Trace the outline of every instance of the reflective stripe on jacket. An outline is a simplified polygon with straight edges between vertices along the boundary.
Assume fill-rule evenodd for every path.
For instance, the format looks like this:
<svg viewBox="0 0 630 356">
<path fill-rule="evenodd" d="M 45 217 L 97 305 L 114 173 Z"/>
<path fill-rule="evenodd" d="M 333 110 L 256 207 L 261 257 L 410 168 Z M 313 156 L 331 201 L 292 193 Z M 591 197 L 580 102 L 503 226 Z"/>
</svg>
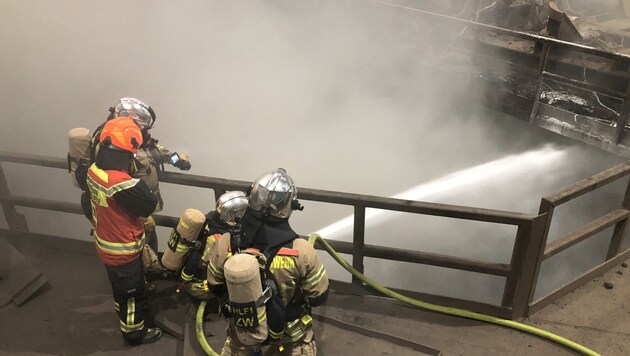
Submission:
<svg viewBox="0 0 630 356">
<path fill-rule="evenodd" d="M 144 245 L 144 229 L 142 219 L 128 212 L 114 199 L 114 194 L 134 187 L 140 180 L 132 178 L 127 172 L 112 170 L 103 170 L 93 164 L 88 171 L 87 183 L 89 190 L 95 224 L 95 233 L 96 249 L 102 261 L 109 265 L 120 265 L 128 263 L 139 257 Z"/>
</svg>

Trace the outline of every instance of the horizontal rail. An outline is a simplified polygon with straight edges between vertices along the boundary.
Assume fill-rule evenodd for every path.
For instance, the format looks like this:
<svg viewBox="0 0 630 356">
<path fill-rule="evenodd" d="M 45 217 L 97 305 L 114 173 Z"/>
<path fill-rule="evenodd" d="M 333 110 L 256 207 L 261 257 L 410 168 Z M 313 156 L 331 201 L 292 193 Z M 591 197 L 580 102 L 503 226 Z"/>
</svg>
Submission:
<svg viewBox="0 0 630 356">
<path fill-rule="evenodd" d="M 512 319 L 512 308 L 507 307 L 492 305 L 485 303 L 445 296 L 405 290 L 394 288 L 388 288 L 394 291 L 409 297 L 429 303 L 439 305 L 446 305 L 461 309 L 472 311 L 479 313 L 496 316 L 497 317 L 507 319 Z"/>
<path fill-rule="evenodd" d="M 200 175 L 188 174 L 173 172 L 164 172 L 160 178 L 160 182 L 204 188 L 228 190 L 237 190 L 246 191 L 251 184 L 251 182 L 244 181 L 210 177 Z"/>
<path fill-rule="evenodd" d="M 479 261 L 428 253 L 385 247 L 370 245 L 365 245 L 364 257 L 369 257 L 386 259 L 404 262 L 410 262 L 456 269 L 500 276 L 508 276 L 511 270 L 509 265 L 494 263 L 485 263 Z M 35 198 L 15 196 L 10 196 L 8 200 L 17 206 L 64 212 L 78 214 L 83 214 L 80 204 L 75 203 L 61 202 Z M 155 215 L 154 218 L 157 225 L 174 228 L 180 219 L 172 216 L 161 215 Z M 340 241 L 330 240 L 331 246 L 341 253 L 353 254 L 354 249 L 353 243 Z"/>
<path fill-rule="evenodd" d="M 620 100 L 624 99 L 626 95 L 625 91 L 622 91 L 600 85 L 571 78 L 546 71 L 543 75 L 548 79 L 582 90 L 588 90 Z M 485 53 L 477 53 L 475 56 L 483 59 L 484 62 L 489 63 L 491 68 L 493 63 L 499 68 L 507 63 L 519 76 L 529 76 L 528 79 L 540 77 L 540 71 L 537 66 L 517 62 L 510 59 L 498 60 L 491 56 Z M 514 50 L 514 55 L 518 54 L 520 56 L 528 56 L 532 58 L 538 58 L 538 56 L 534 54 L 526 54 Z M 559 59 L 555 59 L 553 55 L 549 55 L 549 61 L 559 61 Z M 563 65 L 568 65 L 570 64 L 563 63 Z"/>
<path fill-rule="evenodd" d="M 547 201 L 553 206 L 557 206 L 576 198 L 625 176 L 630 174 L 630 161 L 628 161 L 623 163 L 580 181 L 552 195 L 542 198 Z"/>
<path fill-rule="evenodd" d="M 305 199 L 340 203 L 345 200 L 348 204 L 352 205 L 359 204 L 367 208 L 371 208 L 389 210 L 419 214 L 445 217 L 488 222 L 495 223 L 515 225 L 523 225 L 528 223 L 536 216 L 531 214 L 496 210 L 452 205 L 408 200 L 346 193 L 334 193 L 327 196 L 325 191 L 303 189 L 302 193 L 298 192 L 298 196 L 304 196 Z"/>
<path fill-rule="evenodd" d="M 511 269 L 509 265 L 496 263 L 487 263 L 474 260 L 429 253 L 371 245 L 364 245 L 364 257 L 369 257 L 404 262 L 408 262 L 443 267 L 506 277 L 510 275 Z M 338 253 L 352 254 L 354 250 L 353 243 L 333 240 L 326 240 Z M 317 244 L 316 248 L 321 249 Z"/>
<path fill-rule="evenodd" d="M 539 299 L 529 305 L 528 315 L 532 315 L 554 301 L 574 290 L 608 270 L 630 257 L 630 247 L 613 258 L 608 260 L 586 272 L 569 283 Z"/>
<path fill-rule="evenodd" d="M 545 72 L 544 76 L 552 80 L 572 87 L 578 89 L 583 90 L 588 89 L 597 93 L 604 94 L 617 99 L 623 100 L 626 94 L 623 92 L 608 88 L 603 87 L 583 81 L 578 80 L 566 77 L 549 72 Z"/>
<path fill-rule="evenodd" d="M 470 259 L 460 258 L 437 254 L 414 251 L 371 245 L 364 245 L 364 256 L 389 260 L 394 260 L 404 262 L 410 262 L 455 269 L 507 277 L 511 274 L 511 268 L 508 264 L 492 263 L 488 263 Z"/>
<path fill-rule="evenodd" d="M 314 189 L 298 188 L 298 198 L 307 200 L 355 206 L 359 205 L 371 208 L 454 218 L 513 225 L 523 225 L 529 223 L 536 215 L 515 212 L 424 202 L 400 199 Z M 228 190 L 240 190 L 244 191 L 250 186 L 251 182 L 172 172 L 164 172 L 160 182 L 206 188 Z M 67 169 L 67 161 L 63 159 L 36 155 L 18 154 L 0 152 L 0 161 Z"/>
<path fill-rule="evenodd" d="M 339 204 L 354 206 L 358 205 L 370 208 L 429 215 L 514 225 L 523 225 L 531 221 L 536 215 L 515 212 L 433 203 L 383 197 L 305 188 L 298 188 L 298 197 L 305 200 Z M 165 172 L 163 181 L 169 183 L 180 184 L 208 188 L 217 188 L 227 190 L 245 190 L 250 186 L 251 182 L 240 181 L 216 178 L 172 172 Z"/>
<path fill-rule="evenodd" d="M 80 204 L 74 203 L 56 201 L 37 198 L 9 195 L 6 200 L 17 206 L 62 212 L 78 214 L 84 214 Z"/>
<path fill-rule="evenodd" d="M 0 151 L 0 162 L 7 162 L 24 164 L 31 165 L 42 166 L 46 167 L 68 169 L 67 159 L 58 158 L 39 155 L 27 154 L 12 153 Z"/>
<path fill-rule="evenodd" d="M 548 244 L 545 250 L 543 260 L 547 259 L 580 242 L 614 225 L 620 221 L 627 219 L 630 214 L 630 211 L 623 209 L 617 209 L 587 224 L 568 233 L 562 237 Z"/>
</svg>

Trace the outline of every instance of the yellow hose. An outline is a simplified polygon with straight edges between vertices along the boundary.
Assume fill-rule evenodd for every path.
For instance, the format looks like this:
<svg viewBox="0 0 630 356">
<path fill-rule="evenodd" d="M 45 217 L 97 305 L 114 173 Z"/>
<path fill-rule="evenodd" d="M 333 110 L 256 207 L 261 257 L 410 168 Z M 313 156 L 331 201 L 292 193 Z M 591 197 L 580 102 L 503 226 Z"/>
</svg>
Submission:
<svg viewBox="0 0 630 356">
<path fill-rule="evenodd" d="M 547 331 L 514 321 L 477 313 L 461 309 L 441 306 L 424 302 L 407 297 L 391 290 L 383 286 L 372 280 L 355 269 L 344 259 L 338 255 L 334 249 L 318 234 L 311 234 L 309 237 L 309 244 L 314 245 L 315 241 L 321 243 L 329 254 L 343 267 L 353 275 L 371 287 L 384 294 L 391 297 L 418 307 L 443 313 L 486 322 L 504 326 L 526 332 L 549 340 L 578 352 L 583 355 L 595 356 L 600 354 L 577 343 Z"/>
<path fill-rule="evenodd" d="M 328 253 L 344 268 L 353 275 L 371 287 L 385 295 L 389 296 L 403 302 L 422 308 L 456 316 L 482 321 L 499 325 L 526 332 L 549 340 L 573 350 L 583 355 L 596 356 L 600 356 L 600 354 L 577 343 L 547 331 L 524 324 L 509 320 L 456 308 L 446 307 L 423 302 L 403 295 L 393 291 L 379 284 L 355 269 L 344 259 L 318 234 L 311 234 L 308 241 L 313 246 L 316 241 L 321 243 Z M 199 306 L 196 317 L 196 329 L 199 342 L 206 354 L 212 356 L 219 356 L 208 343 L 203 330 L 203 316 L 206 305 L 206 301 L 202 301 Z"/>
<path fill-rule="evenodd" d="M 197 338 L 202 348 L 206 353 L 207 355 L 212 356 L 219 356 L 210 346 L 207 341 L 204 331 L 203 326 L 203 317 L 206 305 L 206 301 L 201 301 L 198 308 L 196 315 L 196 330 Z"/>
</svg>

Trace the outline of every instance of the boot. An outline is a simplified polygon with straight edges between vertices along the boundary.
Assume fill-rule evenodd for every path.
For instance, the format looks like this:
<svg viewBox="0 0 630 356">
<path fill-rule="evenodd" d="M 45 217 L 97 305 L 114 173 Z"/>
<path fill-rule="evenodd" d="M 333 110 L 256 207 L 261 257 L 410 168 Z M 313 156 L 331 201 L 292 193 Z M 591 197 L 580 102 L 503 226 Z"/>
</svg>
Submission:
<svg viewBox="0 0 630 356">
<path fill-rule="evenodd" d="M 135 346 L 152 343 L 158 340 L 162 337 L 163 333 L 161 329 L 159 327 L 155 327 L 153 328 L 149 328 L 147 329 L 147 333 L 141 338 L 131 343 L 130 344 L 130 345 Z"/>
</svg>

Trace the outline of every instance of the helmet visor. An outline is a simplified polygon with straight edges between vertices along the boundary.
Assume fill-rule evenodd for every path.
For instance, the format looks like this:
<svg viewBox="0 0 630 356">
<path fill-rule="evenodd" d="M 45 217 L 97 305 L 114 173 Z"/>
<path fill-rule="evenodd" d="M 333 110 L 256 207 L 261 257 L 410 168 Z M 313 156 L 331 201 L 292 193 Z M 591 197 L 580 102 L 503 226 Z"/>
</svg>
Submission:
<svg viewBox="0 0 630 356">
<path fill-rule="evenodd" d="M 119 116 L 127 116 L 132 117 L 137 126 L 142 130 L 150 129 L 153 125 L 154 121 L 154 117 L 148 105 L 141 101 L 133 98 L 122 98 L 118 104 L 115 108 L 115 113 Z"/>
<path fill-rule="evenodd" d="M 291 202 L 293 194 L 289 191 L 281 192 L 268 190 L 267 188 L 261 185 L 257 185 L 251 195 L 249 203 L 252 209 L 261 212 L 267 210 L 271 215 L 282 218 L 288 218 L 291 213 Z"/>
<path fill-rule="evenodd" d="M 216 210 L 219 214 L 224 222 L 230 225 L 235 226 L 237 218 L 240 219 L 243 215 L 248 205 L 248 200 L 244 193 L 239 191 L 225 192 L 218 200 Z"/>
</svg>

